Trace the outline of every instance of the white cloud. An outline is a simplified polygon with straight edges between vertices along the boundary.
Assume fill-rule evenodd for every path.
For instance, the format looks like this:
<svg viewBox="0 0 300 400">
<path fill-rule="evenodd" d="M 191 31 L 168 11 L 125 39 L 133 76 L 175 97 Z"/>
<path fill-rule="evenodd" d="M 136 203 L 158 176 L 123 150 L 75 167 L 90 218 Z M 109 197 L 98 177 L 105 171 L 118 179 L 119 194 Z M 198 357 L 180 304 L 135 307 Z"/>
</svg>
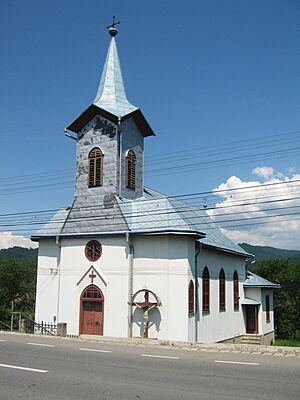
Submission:
<svg viewBox="0 0 300 400">
<path fill-rule="evenodd" d="M 216 209 L 210 210 L 209 213 L 222 228 L 223 232 L 233 240 L 238 243 L 245 242 L 255 245 L 266 245 L 274 247 L 292 249 L 300 249 L 300 181 L 300 174 L 292 173 L 291 176 L 285 176 L 279 172 L 274 172 L 273 168 L 269 167 L 259 167 L 252 170 L 255 175 L 259 174 L 264 181 L 262 183 L 256 180 L 250 181 L 242 181 L 238 176 L 232 176 L 213 190 L 217 196 Z"/>
<path fill-rule="evenodd" d="M 270 178 L 274 175 L 274 169 L 271 167 L 256 167 L 256 168 L 252 170 L 252 172 L 253 174 L 259 176 L 257 177 L 261 177 L 266 180 Z"/>
<path fill-rule="evenodd" d="M 31 241 L 30 239 L 23 236 L 18 235 L 14 235 L 10 232 L 0 232 L 0 249 L 8 248 L 16 246 L 28 248 L 36 248 L 38 247 L 38 243 Z"/>
</svg>

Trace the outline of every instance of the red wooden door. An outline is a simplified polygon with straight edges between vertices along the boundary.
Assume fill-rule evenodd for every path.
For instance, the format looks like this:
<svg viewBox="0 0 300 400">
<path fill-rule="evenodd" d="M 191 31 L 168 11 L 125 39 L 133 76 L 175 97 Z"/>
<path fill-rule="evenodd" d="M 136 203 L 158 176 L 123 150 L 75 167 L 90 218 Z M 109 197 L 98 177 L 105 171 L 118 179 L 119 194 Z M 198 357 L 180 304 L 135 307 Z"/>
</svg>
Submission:
<svg viewBox="0 0 300 400">
<path fill-rule="evenodd" d="M 246 333 L 251 334 L 257 334 L 258 332 L 257 306 L 253 305 L 247 305 L 246 308 Z"/>
<path fill-rule="evenodd" d="M 93 285 L 91 285 L 83 291 L 81 298 L 80 317 L 80 334 L 103 335 L 103 316 L 104 300 L 103 295 L 99 288 Z"/>
<path fill-rule="evenodd" d="M 99 335 L 103 335 L 103 319 L 102 302 L 88 301 L 82 301 L 82 318 L 81 333 L 84 334 Z"/>
</svg>

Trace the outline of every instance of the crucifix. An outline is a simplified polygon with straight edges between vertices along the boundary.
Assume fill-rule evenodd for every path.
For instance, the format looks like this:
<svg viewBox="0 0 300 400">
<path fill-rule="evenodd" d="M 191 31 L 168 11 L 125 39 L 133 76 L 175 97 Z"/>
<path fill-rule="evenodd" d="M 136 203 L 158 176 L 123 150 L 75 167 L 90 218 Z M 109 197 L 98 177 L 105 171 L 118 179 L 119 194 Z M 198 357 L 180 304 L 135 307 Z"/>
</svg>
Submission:
<svg viewBox="0 0 300 400">
<path fill-rule="evenodd" d="M 107 26 L 107 28 L 109 32 L 109 33 L 112 37 L 116 36 L 117 32 L 118 32 L 115 26 L 121 23 L 119 22 L 121 21 L 115 22 L 115 16 L 113 16 L 113 20 L 111 25 Z"/>
<path fill-rule="evenodd" d="M 92 284 L 95 277 L 96 279 L 96 275 L 92 269 L 91 274 L 89 274 L 89 278 L 91 278 L 91 282 Z"/>
<path fill-rule="evenodd" d="M 153 308 L 160 305 L 160 303 L 158 300 L 156 295 L 151 291 L 146 289 L 143 289 L 139 291 L 133 296 L 133 300 L 134 300 L 137 294 L 140 293 L 144 293 L 144 301 L 138 302 L 133 301 L 132 305 L 134 305 L 140 308 L 143 312 L 143 336 L 144 338 L 148 338 L 149 323 L 149 311 Z M 149 294 L 151 293 L 156 301 L 153 302 L 149 301 Z"/>
</svg>

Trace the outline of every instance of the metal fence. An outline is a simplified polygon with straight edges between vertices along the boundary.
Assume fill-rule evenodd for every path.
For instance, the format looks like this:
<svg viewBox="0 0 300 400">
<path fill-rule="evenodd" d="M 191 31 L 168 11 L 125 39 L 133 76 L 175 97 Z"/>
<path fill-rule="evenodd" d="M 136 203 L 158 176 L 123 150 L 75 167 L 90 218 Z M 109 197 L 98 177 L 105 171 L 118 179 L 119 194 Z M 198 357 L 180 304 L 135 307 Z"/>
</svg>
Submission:
<svg viewBox="0 0 300 400">
<path fill-rule="evenodd" d="M 39 322 L 34 322 L 34 332 L 35 334 L 46 335 L 57 335 L 57 324 L 51 323 L 47 323 L 43 321 Z"/>
</svg>

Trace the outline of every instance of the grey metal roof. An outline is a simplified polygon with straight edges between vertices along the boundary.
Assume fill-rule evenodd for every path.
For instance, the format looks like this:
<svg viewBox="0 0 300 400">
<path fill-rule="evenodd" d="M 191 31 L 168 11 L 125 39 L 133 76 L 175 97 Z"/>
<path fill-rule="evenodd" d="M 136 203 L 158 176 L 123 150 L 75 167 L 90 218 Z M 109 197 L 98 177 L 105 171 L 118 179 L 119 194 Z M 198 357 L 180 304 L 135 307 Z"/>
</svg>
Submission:
<svg viewBox="0 0 300 400">
<path fill-rule="evenodd" d="M 109 47 L 100 83 L 97 94 L 93 102 L 93 104 L 109 112 L 114 115 L 122 117 L 135 111 L 138 109 L 129 102 L 126 96 L 121 70 L 117 49 L 115 39 L 116 38 L 112 37 Z"/>
<path fill-rule="evenodd" d="M 42 237 L 57 236 L 61 231 L 69 213 L 70 209 L 68 208 L 66 209 L 62 209 L 55 213 L 53 217 L 40 229 L 31 237 Z"/>
<path fill-rule="evenodd" d="M 116 123 L 117 123 L 120 116 L 122 121 L 127 118 L 132 117 L 140 130 L 144 137 L 155 135 L 152 129 L 140 109 L 131 104 L 128 100 L 126 95 L 117 48 L 115 38 L 112 36 L 108 50 L 97 94 L 92 104 L 66 128 L 76 133 L 81 129 L 96 115 L 100 114 Z"/>
<path fill-rule="evenodd" d="M 166 196 L 153 190 L 145 188 L 143 197 L 134 200 L 115 198 L 113 206 L 108 208 L 98 205 L 91 207 L 77 206 L 75 202 L 71 209 L 67 214 L 63 214 L 63 211 L 59 211 L 48 224 L 35 234 L 34 237 L 54 236 L 58 235 L 65 236 L 82 236 L 88 234 L 102 235 L 123 233 L 127 231 L 133 234 L 170 233 L 179 234 L 192 234 L 200 238 L 203 245 L 238 254 L 244 257 L 251 256 L 221 232 L 221 231 L 206 212 L 181 200 Z"/>
<path fill-rule="evenodd" d="M 252 272 L 248 271 L 247 273 L 247 277 L 244 283 L 243 284 L 244 287 L 251 287 L 270 288 L 274 289 L 276 288 L 280 288 L 280 284 L 276 284 L 269 281 L 257 275 Z"/>
</svg>

